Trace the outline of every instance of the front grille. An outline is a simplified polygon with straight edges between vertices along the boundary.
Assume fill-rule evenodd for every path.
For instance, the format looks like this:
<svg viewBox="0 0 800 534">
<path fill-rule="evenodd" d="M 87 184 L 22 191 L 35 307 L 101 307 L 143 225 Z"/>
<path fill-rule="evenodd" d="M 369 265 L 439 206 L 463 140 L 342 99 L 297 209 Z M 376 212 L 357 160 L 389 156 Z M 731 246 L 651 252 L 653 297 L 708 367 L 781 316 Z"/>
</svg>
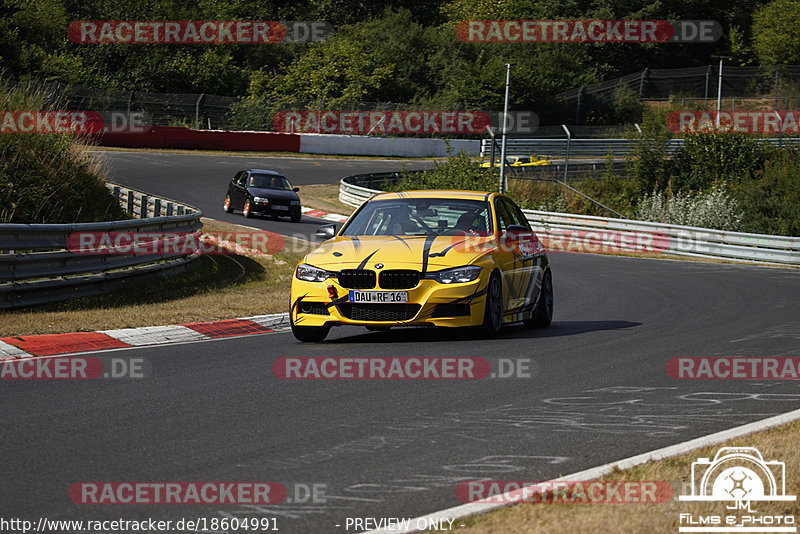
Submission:
<svg viewBox="0 0 800 534">
<path fill-rule="evenodd" d="M 384 289 L 408 289 L 416 287 L 418 284 L 420 279 L 420 275 L 419 271 L 411 270 L 387 270 L 380 273 L 379 278 L 380 287 Z"/>
<path fill-rule="evenodd" d="M 272 199 L 271 197 L 270 202 L 273 205 L 279 205 L 286 206 L 290 205 L 290 200 L 288 199 Z"/>
<path fill-rule="evenodd" d="M 375 287 L 376 281 L 376 277 L 375 272 L 371 270 L 347 269 L 348 270 L 343 270 L 338 273 L 338 282 L 342 287 L 350 289 L 371 289 Z"/>
<path fill-rule="evenodd" d="M 360 304 L 344 303 L 339 305 L 339 310 L 346 318 L 361 321 L 403 321 L 412 319 L 418 312 L 420 308 L 420 304 Z"/>
<path fill-rule="evenodd" d="M 320 302 L 301 302 L 299 305 L 299 309 L 301 313 L 309 314 L 322 315 L 330 315 L 328 310 L 325 304 Z"/>
<path fill-rule="evenodd" d="M 449 304 L 437 304 L 433 310 L 432 317 L 436 318 L 466 316 L 470 315 L 470 305 L 465 303 L 457 304 Z"/>
</svg>

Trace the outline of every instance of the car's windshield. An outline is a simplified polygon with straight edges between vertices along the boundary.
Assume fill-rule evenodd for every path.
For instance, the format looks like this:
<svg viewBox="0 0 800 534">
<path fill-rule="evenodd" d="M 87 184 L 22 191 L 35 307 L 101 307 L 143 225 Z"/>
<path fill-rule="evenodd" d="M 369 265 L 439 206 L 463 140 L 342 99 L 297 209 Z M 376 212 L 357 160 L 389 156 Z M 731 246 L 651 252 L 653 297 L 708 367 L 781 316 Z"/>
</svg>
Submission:
<svg viewBox="0 0 800 534">
<path fill-rule="evenodd" d="M 488 201 L 479 200 L 420 198 L 413 199 L 402 199 L 380 200 L 369 202 L 351 219 L 342 231 L 341 235 L 349 236 L 406 235 L 485 235 L 493 230 Z"/>
<path fill-rule="evenodd" d="M 268 189 L 291 190 L 292 188 L 288 180 L 284 177 L 279 175 L 275 175 L 252 173 L 248 182 L 248 186 L 252 187 Z"/>
</svg>

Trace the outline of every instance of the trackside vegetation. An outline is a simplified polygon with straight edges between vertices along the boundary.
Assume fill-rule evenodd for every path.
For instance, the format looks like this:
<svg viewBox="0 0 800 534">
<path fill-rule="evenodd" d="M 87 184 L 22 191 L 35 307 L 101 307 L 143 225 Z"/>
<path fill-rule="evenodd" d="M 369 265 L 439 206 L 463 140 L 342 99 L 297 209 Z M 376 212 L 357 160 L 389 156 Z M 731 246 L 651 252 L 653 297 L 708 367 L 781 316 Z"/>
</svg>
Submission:
<svg viewBox="0 0 800 534">
<path fill-rule="evenodd" d="M 87 140 L 71 134 L 1 133 L 0 138 L 0 223 L 74 223 L 126 219 L 127 215 L 105 186 L 101 169 L 90 160 L 85 148 Z M 24 83 L 13 85 L 5 81 L 0 81 L 0 111 L 27 110 L 56 110 L 54 105 L 45 103 L 45 95 Z"/>
<path fill-rule="evenodd" d="M 644 138 L 628 161 L 626 177 L 615 175 L 610 159 L 601 178 L 572 182 L 572 187 L 629 218 L 718 229 L 800 237 L 800 151 L 759 142 L 751 134 L 701 133 L 684 135 L 685 145 L 673 156 L 667 155 L 667 143 L 671 135 L 661 114 L 647 110 L 643 127 Z M 498 171 L 491 172 L 460 152 L 427 172 L 406 174 L 391 190 L 430 189 L 446 188 L 491 191 L 498 190 Z M 558 184 L 517 178 L 511 177 L 508 193 L 524 208 L 602 216 L 613 216 L 607 210 Z"/>
</svg>

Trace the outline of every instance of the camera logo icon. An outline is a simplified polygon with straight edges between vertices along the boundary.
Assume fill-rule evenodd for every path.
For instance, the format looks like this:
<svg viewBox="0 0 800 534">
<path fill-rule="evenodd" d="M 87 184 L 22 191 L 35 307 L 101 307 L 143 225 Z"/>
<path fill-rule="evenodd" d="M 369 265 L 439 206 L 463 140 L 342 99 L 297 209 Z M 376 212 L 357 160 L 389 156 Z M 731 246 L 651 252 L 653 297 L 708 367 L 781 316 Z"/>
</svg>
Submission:
<svg viewBox="0 0 800 534">
<path fill-rule="evenodd" d="M 691 495 L 683 495 L 678 498 L 682 501 L 795 501 L 797 496 L 785 494 L 785 463 L 774 460 L 765 461 L 759 450 L 752 447 L 722 447 L 716 454 L 713 460 L 706 458 L 699 458 L 692 463 L 691 480 Z"/>
</svg>

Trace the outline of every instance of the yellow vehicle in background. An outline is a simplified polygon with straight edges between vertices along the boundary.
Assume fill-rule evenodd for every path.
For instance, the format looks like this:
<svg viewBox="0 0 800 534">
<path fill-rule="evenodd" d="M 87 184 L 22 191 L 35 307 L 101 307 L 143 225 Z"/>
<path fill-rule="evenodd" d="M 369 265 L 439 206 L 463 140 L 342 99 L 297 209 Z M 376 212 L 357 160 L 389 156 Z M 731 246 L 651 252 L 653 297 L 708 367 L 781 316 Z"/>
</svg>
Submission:
<svg viewBox="0 0 800 534">
<path fill-rule="evenodd" d="M 552 161 L 543 156 L 532 155 L 530 156 L 506 156 L 507 166 L 514 167 L 522 167 L 539 166 L 552 165 Z M 481 164 L 481 167 L 488 168 L 492 166 L 491 161 L 486 161 Z M 495 162 L 494 166 L 499 166 L 501 162 L 498 157 Z"/>
</svg>

